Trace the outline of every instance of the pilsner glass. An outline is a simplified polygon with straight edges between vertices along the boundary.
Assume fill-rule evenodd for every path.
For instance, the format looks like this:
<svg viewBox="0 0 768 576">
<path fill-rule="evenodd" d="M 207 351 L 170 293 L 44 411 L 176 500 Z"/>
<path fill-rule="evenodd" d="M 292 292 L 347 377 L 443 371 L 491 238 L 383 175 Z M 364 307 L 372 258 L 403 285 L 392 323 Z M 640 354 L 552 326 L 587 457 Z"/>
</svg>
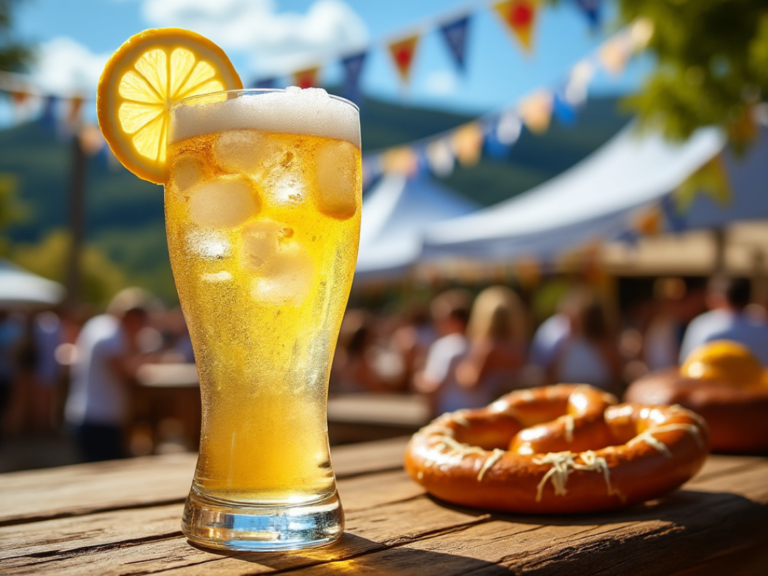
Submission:
<svg viewBox="0 0 768 576">
<path fill-rule="evenodd" d="M 327 393 L 330 364 L 351 285 L 359 241 L 361 190 L 359 110 L 351 103 L 318 90 L 233 90 L 185 99 L 172 108 L 167 154 L 169 180 L 165 190 L 166 227 L 173 273 L 194 348 L 202 395 L 202 422 L 200 455 L 181 525 L 189 540 L 210 547 L 244 550 L 283 550 L 326 545 L 342 536 L 343 514 L 330 461 L 327 432 Z"/>
</svg>

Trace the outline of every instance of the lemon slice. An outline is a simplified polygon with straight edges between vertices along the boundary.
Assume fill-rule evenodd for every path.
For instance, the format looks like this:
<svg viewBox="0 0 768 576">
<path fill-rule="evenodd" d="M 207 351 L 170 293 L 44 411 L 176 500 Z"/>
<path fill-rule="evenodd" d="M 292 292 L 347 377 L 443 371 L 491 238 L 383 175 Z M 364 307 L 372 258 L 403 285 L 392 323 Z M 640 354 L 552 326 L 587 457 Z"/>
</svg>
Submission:
<svg viewBox="0 0 768 576">
<path fill-rule="evenodd" d="M 127 169 L 143 179 L 160 184 L 166 181 L 166 148 L 171 106 L 184 98 L 223 90 L 242 89 L 242 81 L 224 52 L 207 38 L 187 30 L 172 28 L 146 30 L 132 37 L 117 50 L 106 64 L 98 85 L 97 110 L 99 125 L 105 139 L 115 155 Z"/>
</svg>

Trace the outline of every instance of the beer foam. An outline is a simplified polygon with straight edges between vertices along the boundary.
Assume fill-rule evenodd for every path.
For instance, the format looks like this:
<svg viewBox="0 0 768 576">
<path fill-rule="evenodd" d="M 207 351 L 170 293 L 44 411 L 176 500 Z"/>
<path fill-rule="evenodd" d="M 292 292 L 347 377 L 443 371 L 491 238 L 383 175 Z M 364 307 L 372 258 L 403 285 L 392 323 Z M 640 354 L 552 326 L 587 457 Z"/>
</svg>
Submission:
<svg viewBox="0 0 768 576">
<path fill-rule="evenodd" d="M 199 98 L 199 104 L 193 98 L 187 103 L 172 108 L 169 138 L 169 145 L 194 136 L 234 129 L 255 129 L 278 133 L 308 135 L 345 140 L 359 147 L 361 146 L 358 109 L 348 103 L 330 96 L 325 90 L 317 88 L 303 89 L 291 87 L 283 91 L 267 92 L 248 94 L 222 101 L 216 101 L 204 96 Z"/>
</svg>

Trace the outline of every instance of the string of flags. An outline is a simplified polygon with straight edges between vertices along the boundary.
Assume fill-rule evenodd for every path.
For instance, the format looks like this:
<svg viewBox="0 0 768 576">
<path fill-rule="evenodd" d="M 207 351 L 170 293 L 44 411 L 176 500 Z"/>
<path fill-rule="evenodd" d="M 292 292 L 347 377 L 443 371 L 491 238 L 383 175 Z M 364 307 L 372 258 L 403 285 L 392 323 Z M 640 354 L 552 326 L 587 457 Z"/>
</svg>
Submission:
<svg viewBox="0 0 768 576">
<path fill-rule="evenodd" d="M 421 39 L 428 33 L 435 32 L 440 36 L 452 61 L 460 73 L 466 72 L 468 40 L 473 19 L 480 10 L 489 9 L 525 53 L 531 53 L 534 47 L 535 29 L 544 0 L 479 0 L 464 9 L 441 15 L 381 42 L 389 55 L 395 73 L 404 87 L 409 84 Z M 515 141 L 522 120 L 531 131 L 542 132 L 546 130 L 553 112 L 559 121 L 565 122 L 574 115 L 571 109 L 586 78 L 573 72 L 568 94 L 544 92 L 532 96 L 527 102 L 521 104 L 518 118 L 504 117 L 499 119 L 498 134 L 488 138 L 486 121 L 481 127 L 465 127 L 457 131 L 448 147 L 442 144 L 431 147 L 432 164 L 439 164 L 438 171 L 448 174 L 456 160 L 467 167 L 475 164 L 479 158 L 478 146 L 482 144 L 491 156 L 502 157 L 505 147 Z M 0 92 L 10 99 L 16 120 L 21 121 L 38 116 L 46 126 L 68 135 L 85 125 L 81 117 L 85 98 L 81 95 L 44 94 L 31 88 L 29 82 L 22 76 L 0 72 Z M 322 70 L 329 65 L 340 64 L 342 71 L 342 90 L 345 97 L 359 103 L 362 98 L 361 82 L 370 53 L 376 46 L 371 44 L 354 52 L 325 60 L 292 72 L 285 77 L 288 83 L 306 88 L 322 85 Z M 573 5 L 584 14 L 591 29 L 596 31 L 601 25 L 601 0 L 570 0 Z M 606 69 L 619 72 L 629 55 L 622 43 L 613 47 L 606 46 Z M 404 165 L 410 170 L 426 165 L 424 159 L 407 158 L 407 153 L 398 153 L 380 164 L 402 171 Z M 278 86 L 283 77 L 256 78 L 247 85 L 252 88 L 270 88 Z"/>
<path fill-rule="evenodd" d="M 577 62 L 566 75 L 551 87 L 537 89 L 508 106 L 442 133 L 391 148 L 367 153 L 363 159 L 364 186 L 382 174 L 395 173 L 413 177 L 428 173 L 440 177 L 449 176 L 457 164 L 464 167 L 473 167 L 484 153 L 491 159 L 504 160 L 525 126 L 532 134 L 542 134 L 548 130 L 553 120 L 565 125 L 574 124 L 579 109 L 585 103 L 590 83 L 600 69 L 613 76 L 621 73 L 632 56 L 644 48 L 652 35 L 652 25 L 647 20 L 639 20 L 609 38 L 598 47 L 595 52 Z M 528 12 L 517 13 L 521 2 L 529 2 L 533 6 L 539 5 L 529 0 L 510 0 L 494 5 L 499 10 L 503 9 L 506 20 L 514 23 L 522 45 L 531 39 L 522 26 L 529 16 Z"/>
</svg>

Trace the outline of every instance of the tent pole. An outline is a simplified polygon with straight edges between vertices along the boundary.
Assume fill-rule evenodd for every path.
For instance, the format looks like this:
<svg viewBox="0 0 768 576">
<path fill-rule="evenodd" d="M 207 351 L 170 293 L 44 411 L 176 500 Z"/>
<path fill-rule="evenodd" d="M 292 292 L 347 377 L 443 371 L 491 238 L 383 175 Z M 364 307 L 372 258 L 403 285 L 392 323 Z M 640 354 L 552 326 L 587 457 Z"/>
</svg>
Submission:
<svg viewBox="0 0 768 576">
<path fill-rule="evenodd" d="M 86 171 L 86 156 L 80 142 L 80 137 L 76 133 L 72 139 L 72 162 L 70 186 L 69 211 L 70 245 L 68 257 L 66 282 L 68 303 L 75 304 L 81 300 L 81 256 L 84 232 L 84 214 Z"/>
</svg>

